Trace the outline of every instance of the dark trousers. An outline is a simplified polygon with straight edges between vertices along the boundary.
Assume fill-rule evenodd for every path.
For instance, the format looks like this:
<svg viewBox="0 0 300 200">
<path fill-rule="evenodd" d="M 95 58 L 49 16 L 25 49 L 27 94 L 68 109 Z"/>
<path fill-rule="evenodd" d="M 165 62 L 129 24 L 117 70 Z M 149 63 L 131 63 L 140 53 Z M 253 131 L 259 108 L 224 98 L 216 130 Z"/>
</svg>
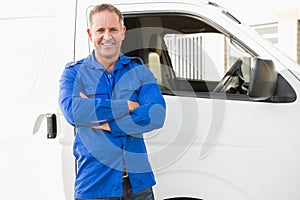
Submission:
<svg viewBox="0 0 300 200">
<path fill-rule="evenodd" d="M 149 188 L 140 192 L 136 194 L 133 194 L 130 182 L 128 177 L 124 178 L 123 177 L 122 184 L 123 188 L 123 192 L 122 197 L 107 198 L 89 199 L 74 199 L 77 200 L 154 200 L 154 196 L 153 193 L 152 188 Z"/>
</svg>

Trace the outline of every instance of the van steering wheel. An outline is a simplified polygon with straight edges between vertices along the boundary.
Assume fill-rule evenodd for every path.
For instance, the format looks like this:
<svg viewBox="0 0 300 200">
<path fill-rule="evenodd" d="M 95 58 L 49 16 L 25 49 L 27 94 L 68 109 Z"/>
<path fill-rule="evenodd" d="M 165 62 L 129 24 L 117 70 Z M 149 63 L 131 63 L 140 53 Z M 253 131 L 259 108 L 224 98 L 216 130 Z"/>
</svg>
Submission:
<svg viewBox="0 0 300 200">
<path fill-rule="evenodd" d="M 243 61 L 239 58 L 232 66 L 215 88 L 213 91 L 215 93 L 230 93 L 234 94 L 238 93 L 241 94 L 245 94 L 248 92 L 244 90 L 242 86 L 243 86 L 244 80 L 241 68 Z"/>
</svg>

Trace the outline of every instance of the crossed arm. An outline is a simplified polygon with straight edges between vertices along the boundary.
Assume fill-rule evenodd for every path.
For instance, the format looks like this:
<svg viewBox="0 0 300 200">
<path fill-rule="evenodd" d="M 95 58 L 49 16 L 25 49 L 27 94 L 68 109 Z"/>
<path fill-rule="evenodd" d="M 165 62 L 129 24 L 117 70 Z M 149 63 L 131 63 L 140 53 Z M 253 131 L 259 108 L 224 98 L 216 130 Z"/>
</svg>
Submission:
<svg viewBox="0 0 300 200">
<path fill-rule="evenodd" d="M 129 100 L 127 100 L 128 106 L 128 113 L 132 112 L 132 111 L 140 106 L 141 105 L 137 102 Z M 108 131 L 110 132 L 111 130 L 109 124 L 110 123 L 105 122 L 107 123 L 101 124 L 103 125 L 92 126 L 92 128 L 102 130 Z M 89 98 L 86 95 L 81 92 L 79 94 L 81 98 Z M 98 120 L 100 121 L 96 121 L 99 122 L 103 122 L 107 120 Z"/>
<path fill-rule="evenodd" d="M 60 89 L 59 102 L 62 112 L 69 123 L 75 127 L 90 127 L 94 129 L 109 131 L 114 136 L 124 136 L 144 133 L 162 127 L 164 123 L 166 107 L 165 102 L 158 86 L 150 71 L 143 71 L 145 83 L 143 85 L 140 89 L 137 100 L 122 99 L 122 98 L 113 100 L 111 99 L 103 99 L 90 97 L 85 94 L 86 90 L 82 87 L 80 82 L 77 83 L 77 71 L 73 69 L 67 69 L 62 76 L 60 84 Z"/>
</svg>

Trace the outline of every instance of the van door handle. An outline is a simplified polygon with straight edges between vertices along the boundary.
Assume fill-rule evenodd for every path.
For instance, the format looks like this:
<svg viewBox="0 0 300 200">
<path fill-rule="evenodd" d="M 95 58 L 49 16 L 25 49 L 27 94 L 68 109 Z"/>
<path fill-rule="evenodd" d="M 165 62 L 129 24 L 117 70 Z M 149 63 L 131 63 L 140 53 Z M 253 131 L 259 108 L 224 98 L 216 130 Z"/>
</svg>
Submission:
<svg viewBox="0 0 300 200">
<path fill-rule="evenodd" d="M 47 119 L 47 138 L 50 139 L 55 139 L 57 135 L 57 119 L 56 114 L 52 113 L 48 113 L 46 114 L 42 114 L 38 116 L 35 122 L 33 130 L 33 135 L 35 135 L 39 130 L 44 119 Z"/>
<path fill-rule="evenodd" d="M 57 135 L 57 122 L 56 115 L 54 114 L 50 114 L 46 116 L 47 120 L 47 138 L 50 139 L 55 139 Z"/>
</svg>

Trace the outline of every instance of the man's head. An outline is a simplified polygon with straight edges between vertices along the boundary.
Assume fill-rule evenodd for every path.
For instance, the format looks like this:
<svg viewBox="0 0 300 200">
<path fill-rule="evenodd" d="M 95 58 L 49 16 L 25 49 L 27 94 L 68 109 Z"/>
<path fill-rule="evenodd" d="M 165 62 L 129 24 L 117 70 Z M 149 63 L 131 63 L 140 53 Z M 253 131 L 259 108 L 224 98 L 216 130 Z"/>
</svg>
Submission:
<svg viewBox="0 0 300 200">
<path fill-rule="evenodd" d="M 90 12 L 89 19 L 90 25 L 87 31 L 90 41 L 93 42 L 95 49 L 95 56 L 98 61 L 100 61 L 103 59 L 114 59 L 119 56 L 122 42 L 124 40 L 125 34 L 126 29 L 123 22 L 123 16 L 119 9 L 110 4 L 102 4 L 94 7 Z"/>
</svg>

